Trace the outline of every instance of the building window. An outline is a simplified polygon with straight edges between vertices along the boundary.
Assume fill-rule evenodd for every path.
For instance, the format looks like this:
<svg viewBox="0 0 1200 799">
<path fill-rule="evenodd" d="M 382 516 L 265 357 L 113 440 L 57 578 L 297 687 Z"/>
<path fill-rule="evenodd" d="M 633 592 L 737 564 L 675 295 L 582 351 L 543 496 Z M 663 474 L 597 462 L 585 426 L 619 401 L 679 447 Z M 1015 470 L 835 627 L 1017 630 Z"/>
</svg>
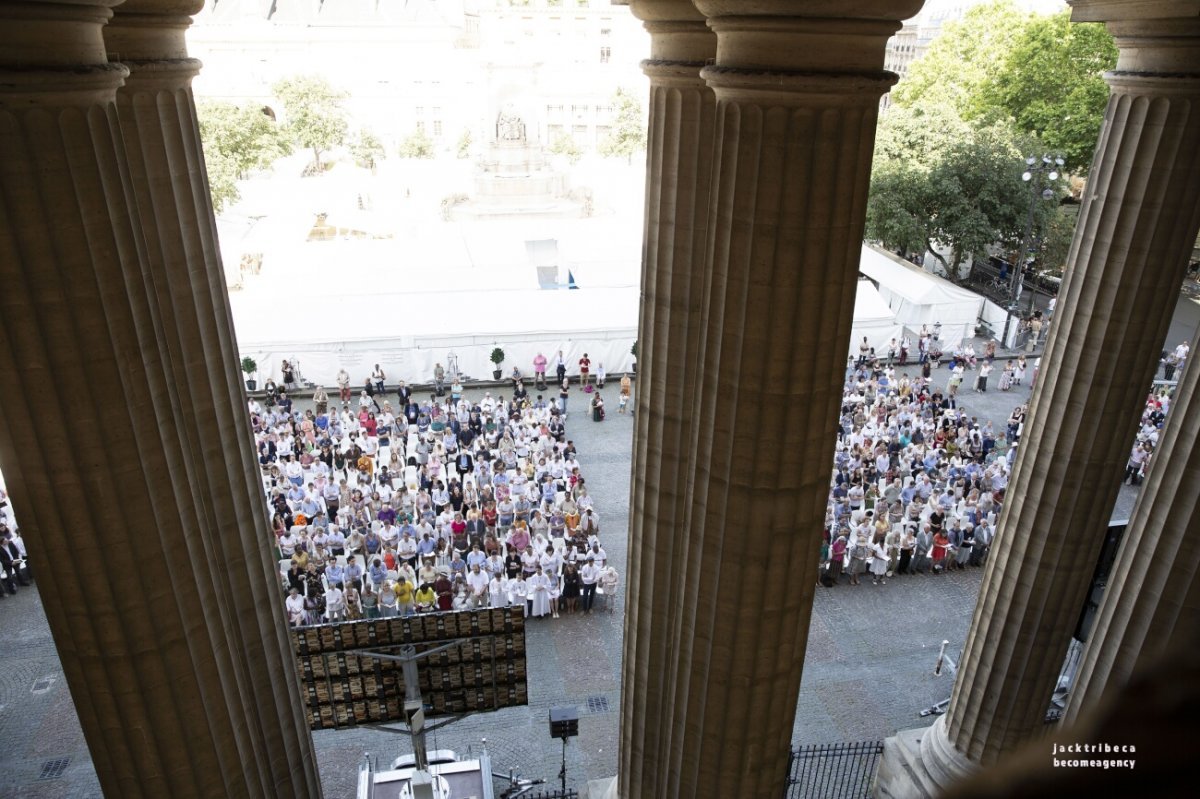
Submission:
<svg viewBox="0 0 1200 799">
<path fill-rule="evenodd" d="M 416 129 L 419 133 L 424 134 L 425 132 L 425 122 L 422 120 L 418 120 L 416 123 Z"/>
<path fill-rule="evenodd" d="M 555 141 L 557 137 L 564 133 L 564 127 L 560 124 L 550 124 L 547 128 L 548 138 L 551 143 Z"/>
<path fill-rule="evenodd" d="M 600 63 L 609 63 L 611 58 L 611 47 L 604 46 L 600 48 Z"/>
<path fill-rule="evenodd" d="M 433 123 L 433 131 L 435 137 L 441 137 L 443 132 L 443 124 L 441 120 L 435 120 Z"/>
<path fill-rule="evenodd" d="M 416 115 L 421 117 L 424 113 L 424 107 L 422 106 L 417 106 L 415 110 Z"/>
<path fill-rule="evenodd" d="M 574 105 L 574 103 L 571 107 L 571 113 L 575 116 L 579 116 L 587 113 L 588 106 L 584 105 Z"/>
<path fill-rule="evenodd" d="M 587 136 L 588 128 L 586 125 L 575 125 L 572 129 L 572 135 L 579 141 L 585 140 Z"/>
</svg>

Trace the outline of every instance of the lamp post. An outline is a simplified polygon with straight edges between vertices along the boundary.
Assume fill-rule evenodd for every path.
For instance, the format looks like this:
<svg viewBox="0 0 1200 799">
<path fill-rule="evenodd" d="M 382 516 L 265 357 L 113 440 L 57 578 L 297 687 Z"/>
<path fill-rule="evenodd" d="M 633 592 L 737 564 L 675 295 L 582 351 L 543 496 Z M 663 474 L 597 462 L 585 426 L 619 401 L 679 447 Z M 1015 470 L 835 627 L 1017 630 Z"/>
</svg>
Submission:
<svg viewBox="0 0 1200 799">
<path fill-rule="evenodd" d="M 1046 154 L 1039 159 L 1035 156 L 1028 156 L 1025 160 L 1027 168 L 1022 175 L 1022 180 L 1030 185 L 1030 202 L 1023 236 L 1011 279 L 1010 298 L 1003 339 L 1004 345 L 1008 346 L 1009 331 L 1014 318 L 1019 311 L 1019 299 L 1021 294 L 1038 199 L 1052 199 L 1056 194 L 1050 184 L 1059 179 L 1059 171 L 1065 162 L 1063 158 Z M 1029 309 L 1032 315 L 1035 289 L 1031 289 Z"/>
</svg>

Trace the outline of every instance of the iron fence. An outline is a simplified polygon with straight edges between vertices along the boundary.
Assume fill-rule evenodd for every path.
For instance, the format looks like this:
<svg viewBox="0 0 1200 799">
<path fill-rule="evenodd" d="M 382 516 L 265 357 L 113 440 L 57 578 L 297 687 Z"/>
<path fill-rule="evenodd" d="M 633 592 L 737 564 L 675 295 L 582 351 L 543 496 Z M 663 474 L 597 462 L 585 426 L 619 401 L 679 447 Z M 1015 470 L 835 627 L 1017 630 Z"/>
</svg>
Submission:
<svg viewBox="0 0 1200 799">
<path fill-rule="evenodd" d="M 577 791 L 571 790 L 564 792 L 557 789 L 547 790 L 534 793 L 520 794 L 521 799 L 578 799 L 579 795 Z"/>
<path fill-rule="evenodd" d="M 878 760 L 884 748 L 882 741 L 811 745 L 792 748 L 789 773 L 785 799 L 867 799 L 870 795 Z"/>
</svg>

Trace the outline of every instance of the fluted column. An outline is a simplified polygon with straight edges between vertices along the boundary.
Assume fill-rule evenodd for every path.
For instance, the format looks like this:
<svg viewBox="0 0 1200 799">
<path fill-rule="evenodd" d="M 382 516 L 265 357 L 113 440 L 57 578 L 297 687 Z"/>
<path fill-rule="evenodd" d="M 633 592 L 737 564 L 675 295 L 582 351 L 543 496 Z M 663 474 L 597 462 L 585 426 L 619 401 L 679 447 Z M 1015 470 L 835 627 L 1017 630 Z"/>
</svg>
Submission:
<svg viewBox="0 0 1200 799">
<path fill-rule="evenodd" d="M 1112 692 L 1122 689 L 1137 668 L 1156 661 L 1181 634 L 1194 635 L 1200 628 L 1200 517 L 1200 368 L 1195 357 L 1188 360 L 1139 496 L 1073 685 L 1064 723 L 1072 722 Z M 1192 353 L 1200 352 L 1200 335 L 1193 342 Z"/>
<path fill-rule="evenodd" d="M 699 71 L 716 53 L 716 38 L 690 0 L 633 0 L 632 9 L 651 35 L 651 58 L 642 63 L 650 82 L 647 176 L 639 348 L 639 368 L 631 488 L 626 635 L 624 640 L 620 778 L 623 796 L 658 796 L 669 775 L 653 766 L 662 759 L 671 728 L 661 723 L 674 704 L 667 664 L 672 657 L 680 603 L 687 595 L 679 550 L 684 524 L 692 426 L 691 410 L 697 386 L 697 360 L 703 290 L 704 247 L 709 205 L 715 99 Z"/>
<path fill-rule="evenodd" d="M 222 658 L 222 677 L 230 688 L 228 712 L 241 723 L 235 726 L 239 759 L 258 763 L 262 795 L 318 795 L 320 791 L 310 733 L 304 716 L 293 654 L 277 586 L 276 567 L 248 421 L 238 353 L 211 203 L 191 83 L 201 63 L 187 57 L 185 32 L 203 0 L 125 0 L 104 32 L 109 57 L 127 66 L 131 73 L 117 95 L 117 107 L 158 301 L 167 320 L 163 342 L 177 368 L 175 377 L 182 411 L 174 425 L 190 450 L 189 478 L 201 496 L 211 500 L 199 508 L 217 560 L 209 562 L 213 587 L 222 598 L 218 620 L 208 631 Z"/>
<path fill-rule="evenodd" d="M 162 280 L 146 242 L 132 172 L 125 151 L 115 94 L 129 71 L 108 61 L 101 30 L 116 2 L 66 3 L 30 0 L 0 3 L 0 309 L 0 463 L 23 511 L 22 524 L 31 556 L 37 563 L 43 604 L 99 779 L 107 795 L 127 797 L 312 796 L 302 778 L 259 764 L 282 756 L 246 741 L 280 722 L 243 705 L 259 699 L 245 688 L 236 664 L 248 643 L 221 629 L 246 625 L 224 592 L 237 585 L 218 572 L 245 558 L 240 540 L 221 540 L 206 524 L 231 510 L 197 488 L 199 453 L 186 428 L 182 366 L 168 344 L 176 334 L 172 309 L 162 307 Z M 253 668 L 279 674 L 291 657 L 279 648 L 260 647 Z M 218 450 L 213 457 L 238 457 Z"/>
<path fill-rule="evenodd" d="M 1112 92 L 1071 251 L 1060 302 L 998 530 L 947 715 L 922 740 L 922 756 L 935 782 L 942 785 L 978 764 L 987 765 L 1039 732 L 1104 538 L 1148 385 L 1151 381 L 1200 219 L 1200 23 L 1193 3 L 1126 4 L 1074 2 L 1074 17 L 1083 21 L 1107 20 L 1121 51 L 1116 70 L 1107 76 Z M 1136 14 L 1172 15 L 1178 18 L 1141 19 Z"/>
<path fill-rule="evenodd" d="M 751 4 L 697 0 L 718 40 L 715 64 L 700 72 L 716 95 L 715 143 L 707 236 L 698 373 L 688 449 L 693 453 L 685 525 L 672 553 L 683 565 L 676 648 L 662 667 L 670 669 L 674 703 L 660 721 L 669 737 L 669 758 L 641 765 L 662 775 L 659 791 L 628 794 L 660 797 L 775 796 L 783 793 L 816 573 L 815 559 L 824 515 L 845 357 L 848 350 L 878 100 L 896 78 L 882 69 L 886 40 L 921 3 L 856 3 L 850 19 L 843 4 L 831 2 L 762 2 Z M 669 358 L 657 368 L 683 369 Z"/>
</svg>

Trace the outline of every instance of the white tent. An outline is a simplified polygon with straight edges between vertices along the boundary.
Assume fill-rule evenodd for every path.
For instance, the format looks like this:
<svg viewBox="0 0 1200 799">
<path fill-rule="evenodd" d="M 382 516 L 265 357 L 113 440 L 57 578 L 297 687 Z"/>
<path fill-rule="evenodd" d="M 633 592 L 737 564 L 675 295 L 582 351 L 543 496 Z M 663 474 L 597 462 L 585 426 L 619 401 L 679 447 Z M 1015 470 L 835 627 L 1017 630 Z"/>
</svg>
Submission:
<svg viewBox="0 0 1200 799">
<path fill-rule="evenodd" d="M 894 314 L 897 322 L 913 330 L 919 329 L 921 325 L 940 323 L 943 346 L 950 347 L 974 335 L 974 329 L 983 309 L 984 298 L 877 248 L 863 244 L 860 272 L 877 285 L 880 295 Z"/>
<path fill-rule="evenodd" d="M 860 342 L 865 337 L 878 354 L 885 354 L 890 340 L 894 338 L 898 341 L 903 333 L 903 327 L 897 322 L 894 314 L 888 307 L 873 284 L 869 280 L 859 279 L 857 288 L 852 333 L 850 344 L 850 354 L 858 356 Z"/>
</svg>

